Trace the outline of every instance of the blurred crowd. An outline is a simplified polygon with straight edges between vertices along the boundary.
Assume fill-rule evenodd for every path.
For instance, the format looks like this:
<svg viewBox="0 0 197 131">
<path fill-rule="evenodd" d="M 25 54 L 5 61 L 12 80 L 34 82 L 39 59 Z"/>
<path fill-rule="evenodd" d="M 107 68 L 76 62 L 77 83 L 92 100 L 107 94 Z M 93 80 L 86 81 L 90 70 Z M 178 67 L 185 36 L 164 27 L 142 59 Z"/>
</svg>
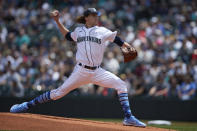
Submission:
<svg viewBox="0 0 197 131">
<path fill-rule="evenodd" d="M 75 20 L 77 16 L 82 15 L 84 10 L 89 7 L 96 7 L 101 13 L 99 25 L 107 27 L 113 31 L 117 30 L 120 37 L 135 47 L 138 52 L 138 57 L 135 61 L 128 63 L 123 63 L 123 58 L 119 47 L 113 43 L 109 43 L 109 47 L 107 48 L 103 62 L 102 67 L 117 75 L 127 83 L 129 96 L 138 96 L 154 98 L 155 97 L 163 99 L 169 98 L 175 99 L 188 100 L 197 98 L 197 1 L 193 0 L 47 0 L 27 0 L 0 0 L 0 92 L 0 96 L 29 97 L 34 96 L 38 93 L 56 88 L 62 84 L 67 79 L 71 73 L 75 64 L 75 56 L 76 48 L 75 43 L 69 42 L 61 35 L 56 25 L 49 15 L 49 12 L 54 9 L 58 9 L 61 13 L 61 22 L 72 31 L 76 27 Z M 91 94 L 105 96 L 113 96 L 117 93 L 112 89 L 101 87 L 97 85 L 87 84 L 71 92 L 75 95 L 87 95 Z"/>
</svg>

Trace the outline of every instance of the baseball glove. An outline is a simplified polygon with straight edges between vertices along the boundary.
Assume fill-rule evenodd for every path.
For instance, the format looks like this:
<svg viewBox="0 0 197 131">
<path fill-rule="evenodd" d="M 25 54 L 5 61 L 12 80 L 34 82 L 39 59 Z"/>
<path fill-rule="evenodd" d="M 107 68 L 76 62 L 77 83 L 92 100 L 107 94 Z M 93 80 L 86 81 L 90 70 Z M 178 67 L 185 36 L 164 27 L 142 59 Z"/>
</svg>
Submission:
<svg viewBox="0 0 197 131">
<path fill-rule="evenodd" d="M 124 63 L 129 62 L 135 59 L 137 56 L 138 55 L 136 49 L 132 47 L 128 48 L 129 47 L 121 47 L 121 50 L 124 57 L 124 62 L 126 62 Z"/>
</svg>

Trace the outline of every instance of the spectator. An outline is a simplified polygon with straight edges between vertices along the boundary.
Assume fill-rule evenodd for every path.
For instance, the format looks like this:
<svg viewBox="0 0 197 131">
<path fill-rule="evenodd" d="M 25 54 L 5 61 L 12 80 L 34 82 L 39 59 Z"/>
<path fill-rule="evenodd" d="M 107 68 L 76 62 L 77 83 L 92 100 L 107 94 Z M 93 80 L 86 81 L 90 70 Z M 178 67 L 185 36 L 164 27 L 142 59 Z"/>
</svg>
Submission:
<svg viewBox="0 0 197 131">
<path fill-rule="evenodd" d="M 104 66 L 106 70 L 108 70 L 113 73 L 116 74 L 118 73 L 119 65 L 118 60 L 117 62 L 117 58 L 116 60 L 113 52 L 108 52 L 107 54 L 107 58 L 104 60 L 106 61 Z"/>
<path fill-rule="evenodd" d="M 171 76 L 169 80 L 169 85 L 168 83 L 169 88 L 168 86 L 169 89 L 167 93 L 167 97 L 170 98 L 172 98 L 177 99 L 178 97 L 177 89 L 178 87 L 177 79 L 173 76 Z"/>
<path fill-rule="evenodd" d="M 188 77 L 184 77 L 184 81 L 182 82 L 180 86 L 177 87 L 178 95 L 178 97 L 182 100 L 189 100 L 193 98 L 194 98 L 196 91 L 196 85 L 193 81 L 191 76 L 189 74 Z"/>
<path fill-rule="evenodd" d="M 99 24 L 107 27 L 112 30 L 121 29 L 118 30 L 120 37 L 133 45 L 138 50 L 138 57 L 135 61 L 128 63 L 123 63 L 122 56 L 120 49 L 112 43 L 108 44 L 113 48 L 107 48 L 103 64 L 106 69 L 118 75 L 123 74 L 127 74 L 124 78 L 130 86 L 129 90 L 131 95 L 137 94 L 144 95 L 159 96 L 163 98 L 172 98 L 177 97 L 181 99 L 192 99 L 196 94 L 194 92 L 197 82 L 197 15 L 196 10 L 197 1 L 192 0 L 164 1 L 145 0 L 143 1 L 133 0 L 115 1 L 111 0 L 107 1 L 100 0 L 96 1 L 84 1 L 68 0 L 63 2 L 41 1 L 30 1 L 10 0 L 9 3 L 5 0 L 0 0 L 0 14 L 0 46 L 0 96 L 7 95 L 21 96 L 25 95 L 29 96 L 33 95 L 39 91 L 44 91 L 49 89 L 58 87 L 70 74 L 75 62 L 74 57 L 75 45 L 64 40 L 60 34 L 55 28 L 56 26 L 47 13 L 54 8 L 61 10 L 61 21 L 72 31 L 76 25 L 73 25 L 76 16 L 80 16 L 86 7 L 95 7 L 102 13 Z M 77 91 L 78 94 L 86 94 L 96 93 L 100 95 L 110 95 L 114 92 L 101 87 L 86 89 Z M 189 75 L 191 77 L 190 82 L 186 82 L 185 77 Z M 18 80 L 10 79 L 12 74 Z M 8 85 L 14 85 L 17 87 L 8 87 Z M 192 91 L 185 90 L 187 86 Z M 187 95 L 182 95 L 186 92 L 190 92 Z"/>
<path fill-rule="evenodd" d="M 23 88 L 21 83 L 14 80 L 13 80 L 9 86 L 10 86 L 11 90 L 10 89 L 11 93 L 11 96 L 18 97 L 24 97 L 24 88 Z"/>
<path fill-rule="evenodd" d="M 19 36 L 17 37 L 15 42 L 18 47 L 20 47 L 24 45 L 24 44 L 29 45 L 30 44 L 30 40 L 29 36 L 25 33 L 25 28 L 24 30 L 23 28 L 19 30 Z"/>
<path fill-rule="evenodd" d="M 165 77 L 164 76 L 166 75 L 161 74 L 163 75 L 159 75 L 157 79 L 157 83 L 151 88 L 149 92 L 149 96 L 156 97 L 166 97 L 167 95 L 167 91 L 168 93 L 169 88 L 167 88 L 167 84 L 165 82 Z"/>
</svg>

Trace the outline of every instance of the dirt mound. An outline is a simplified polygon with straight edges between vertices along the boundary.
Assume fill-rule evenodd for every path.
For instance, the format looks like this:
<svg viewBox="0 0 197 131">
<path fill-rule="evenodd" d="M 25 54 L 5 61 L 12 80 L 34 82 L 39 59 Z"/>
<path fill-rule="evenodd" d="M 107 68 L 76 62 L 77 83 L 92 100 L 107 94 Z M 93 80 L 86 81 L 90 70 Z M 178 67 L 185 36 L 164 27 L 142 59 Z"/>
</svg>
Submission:
<svg viewBox="0 0 197 131">
<path fill-rule="evenodd" d="M 169 130 L 151 127 L 141 128 L 129 126 L 124 126 L 120 123 L 104 122 L 93 121 L 87 120 L 75 119 L 60 117 L 48 116 L 44 115 L 32 114 L 24 113 L 26 114 L 20 114 L 4 113 L 0 113 L 0 129 L 7 130 L 24 130 L 43 131 L 169 131 Z"/>
</svg>

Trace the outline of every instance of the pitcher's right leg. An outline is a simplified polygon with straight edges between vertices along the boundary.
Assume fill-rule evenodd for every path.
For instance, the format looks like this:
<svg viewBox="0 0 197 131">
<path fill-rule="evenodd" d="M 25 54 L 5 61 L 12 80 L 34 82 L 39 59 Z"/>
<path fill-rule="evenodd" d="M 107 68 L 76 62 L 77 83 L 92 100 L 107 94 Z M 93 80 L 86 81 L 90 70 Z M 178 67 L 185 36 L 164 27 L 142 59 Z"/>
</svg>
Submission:
<svg viewBox="0 0 197 131">
<path fill-rule="evenodd" d="M 24 102 L 21 104 L 17 104 L 13 105 L 10 109 L 10 112 L 15 113 L 25 112 L 30 108 L 39 104 L 45 103 L 52 100 L 56 100 L 61 98 L 67 94 L 71 91 L 73 90 L 81 85 L 85 84 L 89 82 L 87 77 L 89 76 L 84 73 L 85 72 L 81 72 L 81 68 L 80 67 L 76 66 L 73 72 L 69 78 L 58 88 L 47 92 L 39 96 L 28 102 Z"/>
</svg>

